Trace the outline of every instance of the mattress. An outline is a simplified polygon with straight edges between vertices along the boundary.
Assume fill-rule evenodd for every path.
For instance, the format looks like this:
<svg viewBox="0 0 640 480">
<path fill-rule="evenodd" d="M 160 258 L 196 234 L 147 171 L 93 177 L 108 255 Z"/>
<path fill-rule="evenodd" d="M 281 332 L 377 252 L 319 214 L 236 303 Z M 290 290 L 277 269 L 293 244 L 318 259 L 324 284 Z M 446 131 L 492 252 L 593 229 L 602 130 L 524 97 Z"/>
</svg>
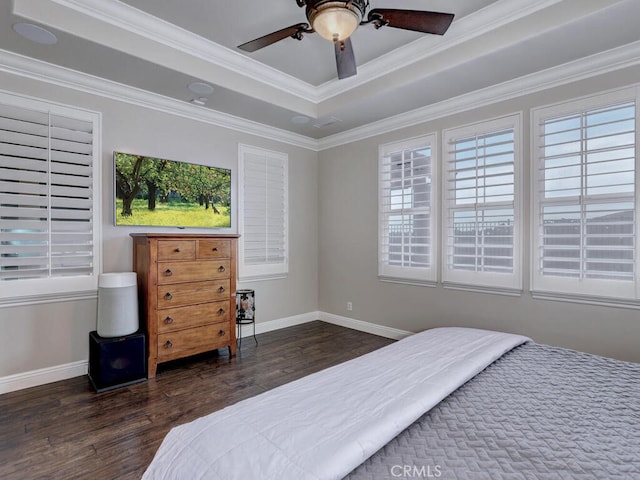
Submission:
<svg viewBox="0 0 640 480">
<path fill-rule="evenodd" d="M 403 478 L 428 478 L 478 480 L 517 479 L 640 479 L 640 365 L 528 342 L 507 353 L 450 395 L 347 476 L 347 480 L 379 480 Z"/>
</svg>

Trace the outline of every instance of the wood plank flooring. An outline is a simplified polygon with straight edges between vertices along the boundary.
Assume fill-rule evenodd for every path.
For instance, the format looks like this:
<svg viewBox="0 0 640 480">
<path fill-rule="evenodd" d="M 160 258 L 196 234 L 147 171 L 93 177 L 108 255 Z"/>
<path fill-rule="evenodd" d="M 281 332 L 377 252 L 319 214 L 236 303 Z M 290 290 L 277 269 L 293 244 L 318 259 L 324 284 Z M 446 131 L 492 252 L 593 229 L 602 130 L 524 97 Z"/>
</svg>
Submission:
<svg viewBox="0 0 640 480">
<path fill-rule="evenodd" d="M 0 395 L 0 478 L 4 480 L 23 479 L 86 479 L 99 480 L 140 478 L 169 429 L 275 387 L 390 344 L 392 340 L 318 321 L 259 335 L 257 347 L 251 337 L 245 337 L 236 357 L 230 358 L 226 349 L 159 367 L 158 376 L 143 383 L 100 394 L 94 393 L 86 376 Z"/>
</svg>

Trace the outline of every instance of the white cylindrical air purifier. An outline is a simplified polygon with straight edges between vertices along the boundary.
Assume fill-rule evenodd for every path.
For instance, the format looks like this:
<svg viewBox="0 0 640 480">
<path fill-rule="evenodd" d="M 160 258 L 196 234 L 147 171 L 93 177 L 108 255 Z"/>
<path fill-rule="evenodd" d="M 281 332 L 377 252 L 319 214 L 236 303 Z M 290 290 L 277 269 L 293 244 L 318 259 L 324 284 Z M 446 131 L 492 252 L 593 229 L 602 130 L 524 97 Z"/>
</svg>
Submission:
<svg viewBox="0 0 640 480">
<path fill-rule="evenodd" d="M 135 333 L 139 328 L 137 286 L 136 272 L 120 272 L 99 274 L 98 285 L 98 299 L 97 332 L 100 337 L 119 337 Z"/>
</svg>

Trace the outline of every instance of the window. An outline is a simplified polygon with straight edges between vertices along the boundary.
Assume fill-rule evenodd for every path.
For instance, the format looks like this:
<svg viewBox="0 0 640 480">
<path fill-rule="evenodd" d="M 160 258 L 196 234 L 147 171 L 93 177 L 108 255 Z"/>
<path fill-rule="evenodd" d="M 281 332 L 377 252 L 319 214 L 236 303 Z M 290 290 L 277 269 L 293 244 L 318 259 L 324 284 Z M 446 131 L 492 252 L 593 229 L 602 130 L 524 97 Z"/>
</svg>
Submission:
<svg viewBox="0 0 640 480">
<path fill-rule="evenodd" d="M 636 171 L 637 146 L 636 127 L 637 123 L 636 88 L 533 111 L 534 139 L 533 199 L 533 244 L 532 291 L 638 300 L 637 240 L 636 235 L 637 226 Z"/>
<path fill-rule="evenodd" d="M 12 303 L 16 297 L 38 297 L 96 290 L 100 263 L 99 250 L 99 189 L 96 178 L 99 141 L 99 114 L 64 107 L 0 93 L 0 301 L 7 304 Z"/>
<path fill-rule="evenodd" d="M 424 137 L 381 146 L 379 161 L 379 274 L 381 278 L 392 280 L 415 282 L 436 282 L 434 231 L 435 222 L 434 207 L 435 190 L 434 183 L 435 135 L 429 135 Z"/>
<path fill-rule="evenodd" d="M 520 256 L 520 246 L 519 167 L 521 163 L 520 152 L 520 114 L 509 117 L 444 131 L 444 143 L 446 148 L 444 185 L 445 195 L 443 282 L 492 289 L 521 289 Z"/>
<path fill-rule="evenodd" d="M 244 145 L 239 145 L 239 227 L 241 236 L 239 243 L 239 280 L 282 277 L 288 274 L 288 155 Z"/>
</svg>

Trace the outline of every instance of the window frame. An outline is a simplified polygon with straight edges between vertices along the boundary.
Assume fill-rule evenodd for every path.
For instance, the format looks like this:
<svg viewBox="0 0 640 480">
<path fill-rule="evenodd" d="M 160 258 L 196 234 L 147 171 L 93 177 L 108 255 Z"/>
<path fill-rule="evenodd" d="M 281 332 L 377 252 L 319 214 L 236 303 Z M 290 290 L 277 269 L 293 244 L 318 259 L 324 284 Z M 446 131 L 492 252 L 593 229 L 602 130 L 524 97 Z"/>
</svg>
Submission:
<svg viewBox="0 0 640 480">
<path fill-rule="evenodd" d="M 522 273 L 523 255 L 522 241 L 523 237 L 523 214 L 522 203 L 523 191 L 522 172 L 523 156 L 522 152 L 523 132 L 522 112 L 516 112 L 508 115 L 443 130 L 442 135 L 443 151 L 442 206 L 442 247 L 441 264 L 443 285 L 447 288 L 452 288 L 512 295 L 519 295 L 523 287 Z M 514 195 L 513 204 L 513 240 L 512 273 L 504 273 L 477 271 L 471 271 L 449 268 L 449 230 L 451 226 L 452 212 L 457 209 L 451 207 L 449 184 L 453 170 L 451 170 L 453 150 L 449 150 L 449 146 L 458 139 L 487 135 L 504 130 L 513 130 L 513 153 L 514 157 L 513 168 Z M 492 205 L 487 204 L 490 211 Z"/>
<path fill-rule="evenodd" d="M 530 290 L 534 297 L 572 300 L 579 301 L 612 302 L 619 305 L 640 300 L 640 245 L 638 233 L 640 206 L 640 134 L 640 86 L 633 86 L 539 107 L 531 109 L 531 214 Z M 538 266 L 541 260 L 540 249 L 542 245 L 540 231 L 541 204 L 553 204 L 548 200 L 542 201 L 539 185 L 541 181 L 543 155 L 538 153 L 542 151 L 542 122 L 556 118 L 573 115 L 582 115 L 589 111 L 620 105 L 628 102 L 635 102 L 635 167 L 633 203 L 634 207 L 634 225 L 635 243 L 633 251 L 635 256 L 633 281 L 626 281 L 609 279 L 576 278 L 542 275 Z M 589 200 L 584 201 L 580 195 L 580 205 L 589 204 Z M 581 148 L 580 155 L 584 154 L 585 150 Z"/>
<path fill-rule="evenodd" d="M 239 281 L 266 280 L 287 278 L 289 270 L 289 199 L 288 166 L 288 154 L 239 143 L 238 148 L 238 232 L 240 236 L 238 244 L 238 273 Z M 253 155 L 262 156 L 268 160 L 282 162 L 283 174 L 282 180 L 283 184 L 284 206 L 282 221 L 285 230 L 282 234 L 282 243 L 284 261 L 273 263 L 266 262 L 259 264 L 247 264 L 246 260 L 245 243 L 248 237 L 245 224 L 246 203 L 247 199 L 245 197 L 246 155 Z"/>
<path fill-rule="evenodd" d="M 75 120 L 85 121 L 91 123 L 93 132 L 92 141 L 92 176 L 91 180 L 92 196 L 92 263 L 91 274 L 87 275 L 65 276 L 49 276 L 38 278 L 8 280 L 0 282 L 0 307 L 6 307 L 80 298 L 95 298 L 98 286 L 98 277 L 102 269 L 101 227 L 102 223 L 102 187 L 100 183 L 101 173 L 101 148 L 102 135 L 101 122 L 102 118 L 101 113 L 80 108 L 56 103 L 33 97 L 24 96 L 0 90 L 0 103 L 10 106 L 40 113 L 65 117 Z"/>
<path fill-rule="evenodd" d="M 438 151 L 437 136 L 434 132 L 422 136 L 379 145 L 378 172 L 378 278 L 383 281 L 431 286 L 436 286 L 438 265 L 437 258 L 438 240 L 439 236 L 437 231 L 438 225 Z M 384 236 L 387 229 L 388 217 L 393 214 L 388 199 L 383 193 L 387 185 L 383 176 L 388 162 L 384 161 L 392 154 L 414 150 L 421 148 L 430 148 L 431 189 L 429 202 L 429 206 L 415 209 L 407 209 L 420 214 L 428 214 L 430 235 L 429 242 L 430 250 L 428 255 L 429 261 L 429 267 L 396 266 L 388 264 L 388 254 L 385 250 Z"/>
</svg>

